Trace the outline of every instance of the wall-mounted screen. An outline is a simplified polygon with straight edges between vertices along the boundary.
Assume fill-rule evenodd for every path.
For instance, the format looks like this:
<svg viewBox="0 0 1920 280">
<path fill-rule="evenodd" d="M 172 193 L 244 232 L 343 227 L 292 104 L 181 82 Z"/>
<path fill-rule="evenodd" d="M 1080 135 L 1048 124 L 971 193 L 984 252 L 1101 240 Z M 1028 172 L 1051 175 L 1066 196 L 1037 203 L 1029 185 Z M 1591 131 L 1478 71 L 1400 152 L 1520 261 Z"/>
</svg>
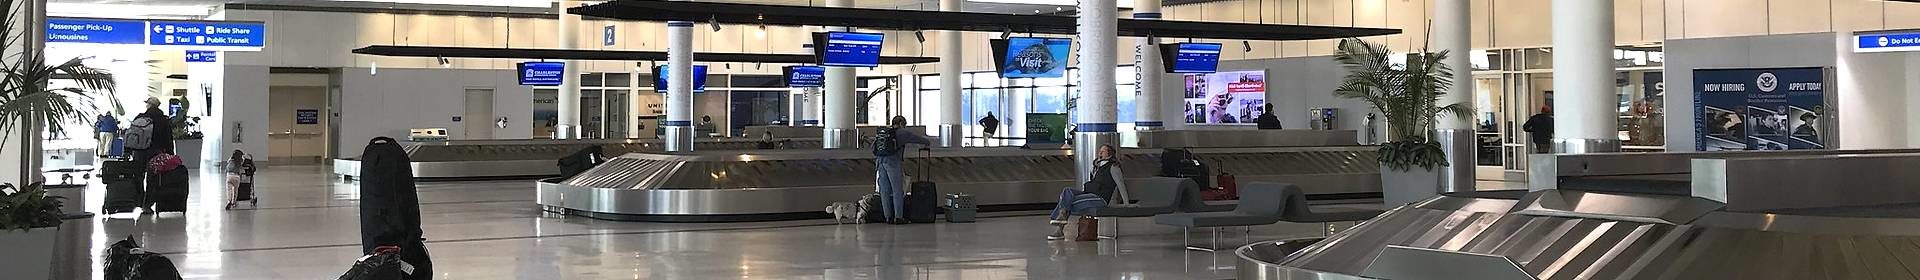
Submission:
<svg viewBox="0 0 1920 280">
<path fill-rule="evenodd" d="M 1072 43 L 1071 39 L 1057 38 L 1014 37 L 1002 40 L 997 39 L 989 41 L 995 55 L 995 64 L 998 68 L 1002 78 L 1055 78 L 1064 76 L 1068 61 L 1068 54 Z"/>
<path fill-rule="evenodd" d="M 523 62 L 518 64 L 519 80 L 519 85 L 538 86 L 556 86 L 561 84 L 565 77 L 564 71 L 565 67 L 564 62 Z"/>
<path fill-rule="evenodd" d="M 1222 45 L 1218 43 L 1175 43 L 1175 44 L 1161 44 L 1162 57 L 1166 71 L 1170 73 L 1212 73 L 1217 71 L 1218 64 Z"/>
<path fill-rule="evenodd" d="M 707 72 L 707 66 L 703 65 L 693 65 L 692 67 L 694 74 L 692 77 L 693 88 L 693 92 L 704 92 L 705 88 Z M 667 65 L 659 65 L 654 68 L 655 78 L 655 92 L 666 92 L 670 73 L 668 71 Z"/>
<path fill-rule="evenodd" d="M 816 66 L 786 66 L 784 69 L 786 86 L 794 88 L 805 88 L 822 87 L 824 83 L 824 67 Z"/>
<path fill-rule="evenodd" d="M 884 39 L 884 33 L 833 32 L 815 33 L 815 51 L 820 64 L 826 66 L 861 67 L 869 67 L 878 66 Z"/>
<path fill-rule="evenodd" d="M 1266 87 L 1264 71 L 1239 71 L 1204 74 L 1184 74 L 1185 81 L 1184 85 L 1185 113 L 1186 122 L 1192 124 L 1242 124 L 1251 125 L 1264 110 Z"/>
</svg>

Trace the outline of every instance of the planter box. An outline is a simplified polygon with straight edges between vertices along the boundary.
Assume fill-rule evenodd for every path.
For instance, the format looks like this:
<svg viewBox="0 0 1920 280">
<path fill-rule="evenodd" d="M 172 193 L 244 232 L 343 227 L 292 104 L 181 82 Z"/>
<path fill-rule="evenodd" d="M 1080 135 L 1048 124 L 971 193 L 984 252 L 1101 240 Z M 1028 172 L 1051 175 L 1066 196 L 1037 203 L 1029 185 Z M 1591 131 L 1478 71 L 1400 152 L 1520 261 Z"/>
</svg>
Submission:
<svg viewBox="0 0 1920 280">
<path fill-rule="evenodd" d="M 1427 199 L 1439 194 L 1441 178 L 1438 169 L 1429 169 L 1415 168 L 1403 171 L 1382 166 L 1380 170 L 1384 204 L 1389 207 L 1397 207 Z"/>
<path fill-rule="evenodd" d="M 6 279 L 51 279 L 52 267 L 54 256 L 58 227 L 36 228 L 24 231 L 16 230 L 0 230 L 0 248 L 8 248 L 0 251 L 0 260 L 0 272 L 4 272 Z"/>
<path fill-rule="evenodd" d="M 177 155 L 181 157 L 182 162 L 185 167 L 191 169 L 201 167 L 203 139 L 189 139 L 185 140 L 175 140 L 175 151 Z"/>
</svg>

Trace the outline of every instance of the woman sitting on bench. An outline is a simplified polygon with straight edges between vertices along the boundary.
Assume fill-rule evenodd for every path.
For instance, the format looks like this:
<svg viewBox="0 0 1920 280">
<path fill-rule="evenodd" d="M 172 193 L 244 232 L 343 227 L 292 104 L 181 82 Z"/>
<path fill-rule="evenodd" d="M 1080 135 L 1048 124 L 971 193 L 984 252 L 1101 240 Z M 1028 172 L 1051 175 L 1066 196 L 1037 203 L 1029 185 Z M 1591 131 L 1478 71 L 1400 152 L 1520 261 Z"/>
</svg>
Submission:
<svg viewBox="0 0 1920 280">
<path fill-rule="evenodd" d="M 1056 227 L 1056 231 L 1046 237 L 1050 240 L 1059 240 L 1064 238 L 1064 228 L 1067 223 L 1067 218 L 1072 215 L 1086 215 L 1097 209 L 1108 207 L 1117 191 L 1123 199 L 1125 195 L 1124 181 L 1117 164 L 1114 147 L 1107 145 L 1102 145 L 1097 150 L 1092 172 L 1089 181 L 1084 183 L 1081 189 L 1067 188 L 1062 191 L 1056 206 L 1051 212 L 1050 224 Z"/>
</svg>

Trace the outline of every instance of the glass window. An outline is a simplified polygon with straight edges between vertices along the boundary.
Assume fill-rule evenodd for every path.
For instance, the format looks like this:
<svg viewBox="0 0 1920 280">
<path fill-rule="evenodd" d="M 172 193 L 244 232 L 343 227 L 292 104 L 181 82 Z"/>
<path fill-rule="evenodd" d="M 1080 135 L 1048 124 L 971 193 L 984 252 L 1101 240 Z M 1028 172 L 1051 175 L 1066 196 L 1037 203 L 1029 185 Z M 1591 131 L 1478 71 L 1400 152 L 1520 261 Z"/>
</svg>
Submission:
<svg viewBox="0 0 1920 280">
<path fill-rule="evenodd" d="M 611 87 L 629 87 L 631 82 L 632 75 L 628 73 L 604 73 L 604 86 Z"/>
<path fill-rule="evenodd" d="M 583 74 L 580 74 L 580 78 L 579 80 L 580 86 L 587 87 L 599 87 L 604 85 L 602 80 L 602 76 L 604 76 L 604 73 L 587 73 Z"/>
<path fill-rule="evenodd" d="M 1001 86 L 1001 80 L 996 73 L 990 72 L 979 72 L 968 75 L 972 77 L 972 83 L 966 87 L 970 88 L 993 88 Z"/>
</svg>

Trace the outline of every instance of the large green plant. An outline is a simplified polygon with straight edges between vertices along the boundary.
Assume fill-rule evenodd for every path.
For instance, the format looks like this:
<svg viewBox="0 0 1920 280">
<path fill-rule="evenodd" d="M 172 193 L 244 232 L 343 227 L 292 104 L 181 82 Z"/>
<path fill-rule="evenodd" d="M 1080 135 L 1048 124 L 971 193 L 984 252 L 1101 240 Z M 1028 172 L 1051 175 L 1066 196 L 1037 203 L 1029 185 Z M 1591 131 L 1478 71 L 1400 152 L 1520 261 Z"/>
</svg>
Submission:
<svg viewBox="0 0 1920 280">
<path fill-rule="evenodd" d="M 63 214 L 61 209 L 63 197 L 48 194 L 39 183 L 35 183 L 16 188 L 13 184 L 0 184 L 0 231 L 25 230 L 35 228 L 53 227 L 60 225 Z"/>
<path fill-rule="evenodd" d="M 1402 63 L 1394 63 L 1391 59 L 1395 54 L 1384 45 L 1353 39 L 1344 39 L 1340 44 L 1334 59 L 1348 71 L 1341 86 L 1334 91 L 1337 96 L 1365 101 L 1384 115 L 1385 124 L 1391 141 L 1382 145 L 1379 160 L 1386 167 L 1401 171 L 1405 171 L 1417 167 L 1428 169 L 1447 165 L 1444 152 L 1439 143 L 1433 140 L 1436 118 L 1444 114 L 1452 114 L 1460 118 L 1467 118 L 1469 110 L 1468 104 L 1438 104 L 1440 98 L 1453 83 L 1455 75 L 1452 69 L 1441 61 L 1449 55 L 1447 51 L 1433 52 L 1424 51 Z"/>
</svg>

